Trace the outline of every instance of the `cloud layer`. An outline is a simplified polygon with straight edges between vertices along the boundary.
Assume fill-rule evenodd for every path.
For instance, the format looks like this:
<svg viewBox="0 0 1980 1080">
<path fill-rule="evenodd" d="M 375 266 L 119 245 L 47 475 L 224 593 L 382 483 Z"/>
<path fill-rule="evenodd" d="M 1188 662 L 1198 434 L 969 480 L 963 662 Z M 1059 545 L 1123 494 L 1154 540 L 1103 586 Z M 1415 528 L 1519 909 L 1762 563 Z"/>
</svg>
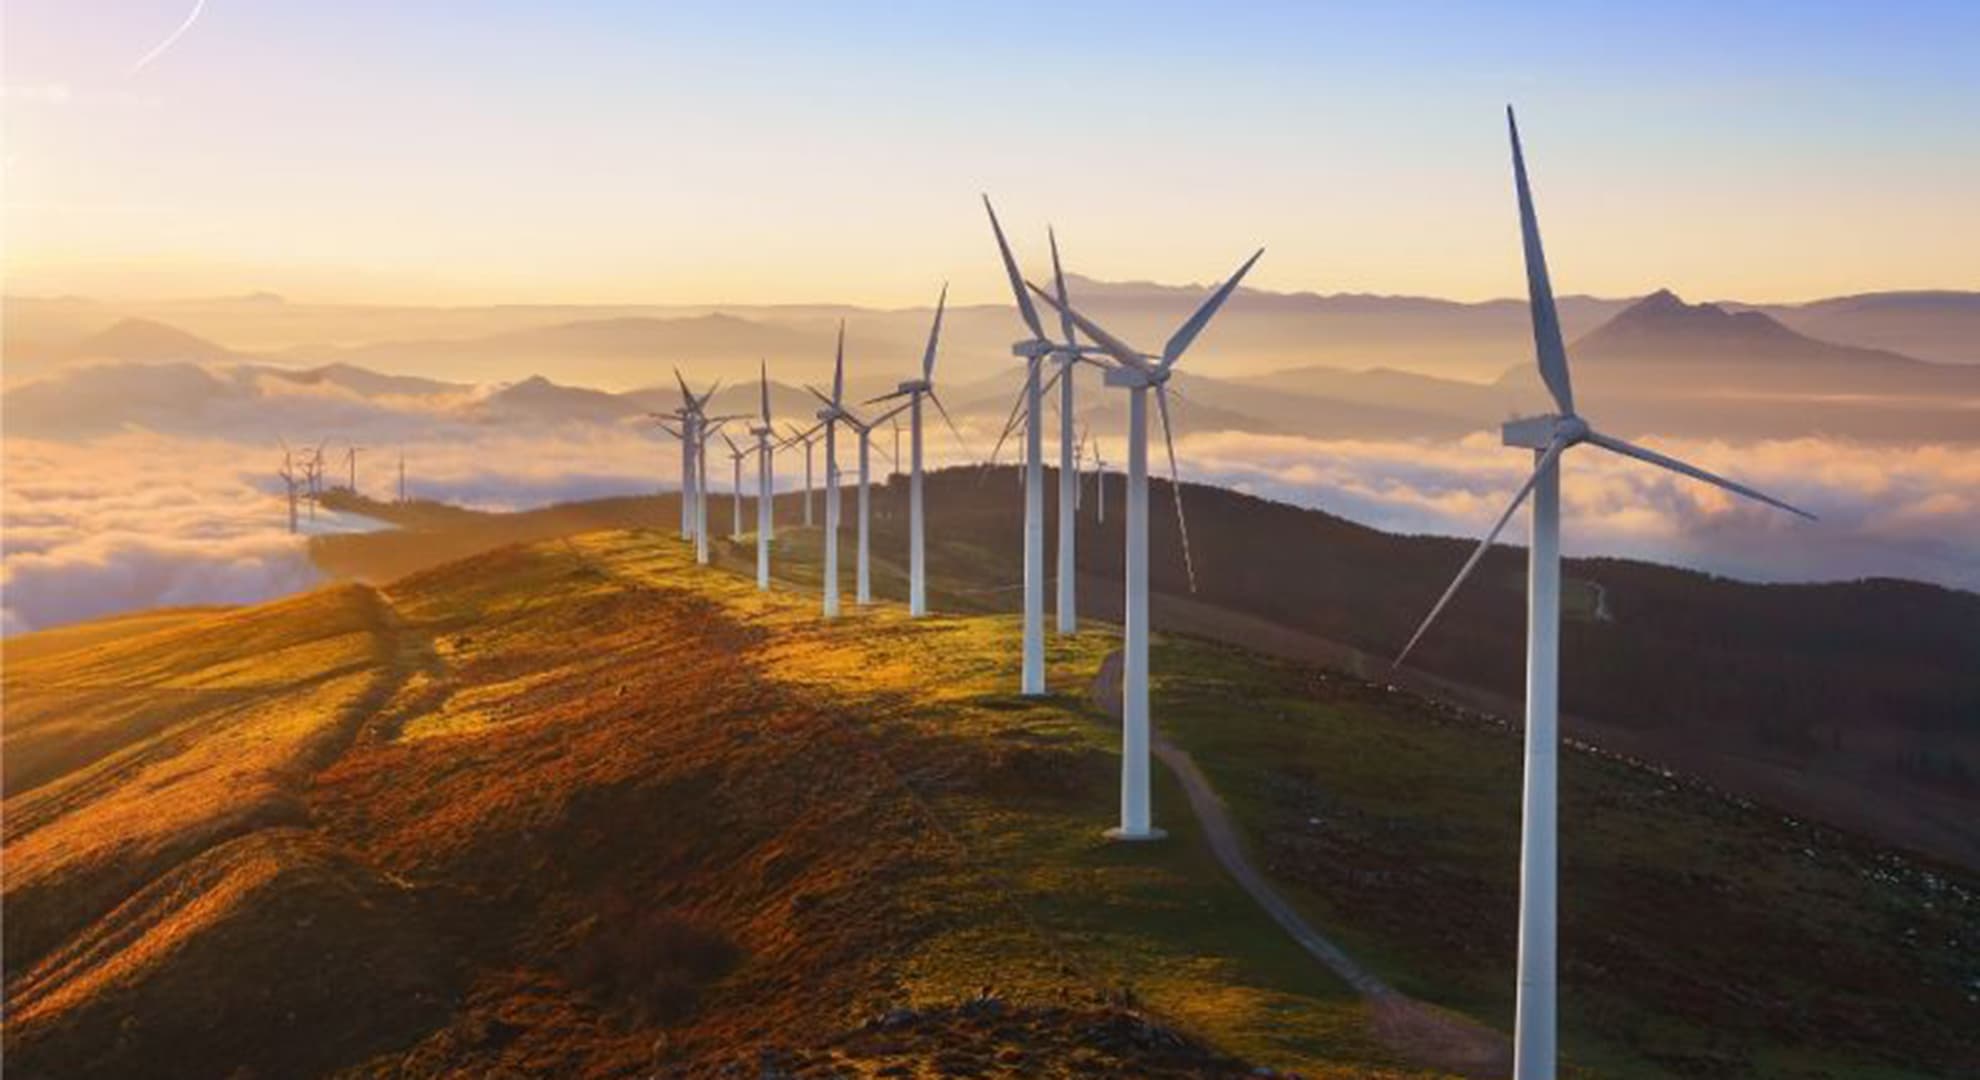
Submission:
<svg viewBox="0 0 1980 1080">
<path fill-rule="evenodd" d="M 1980 452 L 1965 447 L 1864 445 L 1819 438 L 1743 443 L 1645 438 L 1643 442 L 1720 475 L 1732 476 L 1817 514 L 1820 520 L 1811 524 L 1703 484 L 1587 446 L 1569 453 L 1563 477 L 1564 546 L 1569 554 L 1631 556 L 1753 580 L 1797 582 L 1894 575 L 1980 591 Z M 1529 453 L 1501 446 L 1496 435 L 1478 433 L 1455 442 L 1343 441 L 1221 433 L 1185 437 L 1177 447 L 1187 476 L 1268 497 L 1319 508 L 1392 532 L 1480 536 L 1489 527 L 1533 467 Z M 1507 539 L 1523 543 L 1524 514 L 1508 527 Z"/>
<path fill-rule="evenodd" d="M 158 604 L 258 602 L 317 582 L 303 539 L 287 535 L 276 434 L 335 430 L 369 448 L 359 458 L 361 491 L 385 499 L 395 494 L 397 453 L 404 447 L 411 495 L 492 509 L 671 488 L 679 476 L 673 442 L 638 422 L 494 423 L 461 418 L 454 401 L 369 399 L 332 387 L 300 387 L 277 379 L 250 397 L 210 406 L 200 425 L 227 437 L 131 428 L 64 440 L 6 438 L 3 628 L 8 634 Z M 1755 580 L 1820 580 L 1895 575 L 1980 591 L 1980 451 L 1946 446 L 1892 447 L 1802 439 L 1744 444 L 1654 439 L 1654 446 L 1717 472 L 1739 477 L 1822 516 L 1813 525 L 1589 447 L 1570 454 L 1565 475 L 1566 547 L 1571 554 L 1635 556 Z M 1480 535 L 1526 475 L 1531 461 L 1484 432 L 1454 441 L 1362 441 L 1215 433 L 1184 435 L 1177 444 L 1185 477 L 1328 511 L 1392 532 Z M 953 438 L 931 418 L 930 463 L 959 460 Z M 982 418 L 963 418 L 972 448 L 981 454 L 995 437 Z M 796 482 L 803 463 L 795 453 L 781 463 L 785 487 Z M 331 444 L 333 482 L 345 481 L 341 444 Z M 727 489 L 727 461 L 710 462 L 714 486 Z M 325 515 L 316 530 L 366 527 Z M 875 465 L 883 470 L 890 434 L 880 435 Z M 1517 520 L 1507 537 L 1518 543 L 1525 525 Z M 1119 439 L 1108 440 L 1118 469 Z"/>
</svg>

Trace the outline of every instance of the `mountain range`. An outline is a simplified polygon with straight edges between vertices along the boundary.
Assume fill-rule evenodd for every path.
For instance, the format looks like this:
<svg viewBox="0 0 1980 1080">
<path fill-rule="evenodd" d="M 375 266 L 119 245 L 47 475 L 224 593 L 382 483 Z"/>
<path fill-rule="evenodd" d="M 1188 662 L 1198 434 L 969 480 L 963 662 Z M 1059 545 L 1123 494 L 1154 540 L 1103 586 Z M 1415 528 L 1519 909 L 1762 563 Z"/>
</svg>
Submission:
<svg viewBox="0 0 1980 1080">
<path fill-rule="evenodd" d="M 172 376 L 158 370 L 111 376 L 87 366 L 60 367 L 56 377 L 9 383 L 9 422 L 26 432 L 83 431 L 197 415 L 200 395 L 252 395 L 257 378 L 337 388 L 376 403 L 441 402 L 460 417 L 491 422 L 625 422 L 678 405 L 669 356 L 681 356 L 698 389 L 724 380 L 718 409 L 754 413 L 753 384 L 759 359 L 769 355 L 781 384 L 772 406 L 782 420 L 809 419 L 817 406 L 791 379 L 825 380 L 831 350 L 810 335 L 837 327 L 836 318 L 807 310 L 795 324 L 761 322 L 724 314 L 575 320 L 468 339 L 374 344 L 332 350 L 339 359 L 299 366 L 294 353 L 260 358 L 157 321 L 126 319 L 79 339 L 66 354 L 72 359 L 200 368 Z M 1811 338 L 1764 310 L 1687 302 L 1662 289 L 1627 306 L 1580 298 L 1564 308 L 1564 322 L 1590 324 L 1571 341 L 1583 406 L 1617 434 L 1762 438 L 1831 436 L 1883 441 L 1971 441 L 1980 437 L 1980 365 L 1936 363 L 1877 348 Z M 1447 437 L 1492 427 L 1510 413 L 1546 408 L 1530 359 L 1523 356 L 1476 380 L 1389 366 L 1353 368 L 1307 362 L 1247 375 L 1227 375 L 1223 356 L 1270 357 L 1286 320 L 1305 323 L 1319 316 L 1361 324 L 1358 340 L 1420 351 L 1486 327 L 1487 354 L 1523 325 L 1524 312 L 1513 304 L 1457 305 L 1441 301 L 1241 294 L 1204 360 L 1179 369 L 1178 423 L 1185 429 L 1337 437 Z M 952 311 L 937 377 L 953 413 L 1000 427 L 1022 367 L 983 343 L 1010 313 L 988 307 Z M 890 391 L 921 349 L 919 317 L 892 313 L 849 337 L 849 400 L 860 400 Z M 1080 282 L 1077 287 L 1104 319 L 1148 341 L 1195 295 L 1187 289 Z M 647 388 L 616 392 L 582 385 L 561 373 L 601 365 L 648 378 Z M 1112 395 L 1088 393 L 1081 420 L 1100 433 L 1120 430 L 1123 406 Z M 546 366 L 513 381 L 446 378 L 412 372 L 502 371 L 525 361 Z M 1908 333 L 1915 338 L 1958 318 L 1960 293 L 1922 304 L 1935 319 Z M 1859 299 L 1855 306 L 1819 309 L 1834 323 L 1837 310 L 1873 312 L 1891 335 L 1892 309 Z M 879 372 L 863 358 L 884 347 L 900 360 Z M 391 365 L 389 375 L 351 358 Z M 974 325 L 977 348 L 959 343 Z"/>
</svg>

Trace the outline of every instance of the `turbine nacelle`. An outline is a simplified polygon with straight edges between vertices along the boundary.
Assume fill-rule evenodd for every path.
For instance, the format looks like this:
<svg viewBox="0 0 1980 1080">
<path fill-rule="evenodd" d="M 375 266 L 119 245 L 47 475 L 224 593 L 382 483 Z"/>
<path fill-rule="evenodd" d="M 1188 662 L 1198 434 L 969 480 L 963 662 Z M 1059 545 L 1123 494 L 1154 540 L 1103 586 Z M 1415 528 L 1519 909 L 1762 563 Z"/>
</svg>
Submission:
<svg viewBox="0 0 1980 1080">
<path fill-rule="evenodd" d="M 1544 451 L 1557 442 L 1563 446 L 1571 446 L 1586 441 L 1591 433 L 1589 425 L 1579 416 L 1551 414 L 1512 420 L 1502 425 L 1502 440 L 1504 445 Z"/>
<path fill-rule="evenodd" d="M 914 379 L 899 383 L 895 392 L 896 396 L 914 393 L 924 393 L 932 390 L 932 384 L 930 380 L 924 379 Z"/>
<path fill-rule="evenodd" d="M 1136 368 L 1117 363 L 1106 366 L 1103 372 L 1103 381 L 1106 386 L 1126 389 L 1143 388 L 1158 388 L 1170 380 L 1171 370 L 1153 366 Z"/>
</svg>

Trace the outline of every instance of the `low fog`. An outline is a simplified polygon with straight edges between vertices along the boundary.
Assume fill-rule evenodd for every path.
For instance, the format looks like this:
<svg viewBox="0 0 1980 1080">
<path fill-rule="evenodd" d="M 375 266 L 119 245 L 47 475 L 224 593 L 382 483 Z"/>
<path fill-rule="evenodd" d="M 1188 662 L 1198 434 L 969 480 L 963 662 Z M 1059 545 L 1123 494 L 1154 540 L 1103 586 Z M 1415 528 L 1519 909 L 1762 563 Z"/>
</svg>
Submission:
<svg viewBox="0 0 1980 1080">
<path fill-rule="evenodd" d="M 412 496 L 488 508 L 520 508 L 573 499 L 653 492 L 676 484 L 679 460 L 672 441 L 639 416 L 602 419 L 491 414 L 482 390 L 370 396 L 329 384 L 310 386 L 240 371 L 144 369 L 121 366 L 73 370 L 43 389 L 63 410 L 28 416 L 10 393 L 5 458 L 4 626 L 9 634 L 147 606 L 261 601 L 317 584 L 303 538 L 286 533 L 278 438 L 299 446 L 327 439 L 330 484 L 345 483 L 344 446 L 360 444 L 358 489 L 376 498 L 392 498 L 402 449 Z M 1588 447 L 1568 456 L 1564 493 L 1569 553 L 1635 557 L 1755 580 L 1823 580 L 1892 575 L 1980 591 L 1980 452 L 1968 445 L 1889 446 L 1808 437 L 1737 444 L 1647 436 L 1643 442 L 1775 493 L 1822 516 L 1812 525 Z M 1393 532 L 1477 535 L 1489 525 L 1531 466 L 1527 454 L 1500 446 L 1495 432 L 1442 439 L 1341 440 L 1186 429 L 1176 444 L 1185 478 L 1323 510 Z M 960 417 L 961 442 L 930 412 L 931 466 L 986 457 L 1003 419 L 985 408 Z M 91 410 L 90 402 L 130 398 L 133 376 L 150 381 L 146 408 Z M 1118 431 L 1096 431 L 1114 468 L 1126 457 Z M 783 488 L 802 482 L 801 452 L 781 459 Z M 726 492 L 730 471 L 725 459 L 710 463 L 713 484 Z M 370 526 L 324 515 L 317 530 Z M 876 468 L 885 470 L 891 436 L 877 438 Z"/>
</svg>

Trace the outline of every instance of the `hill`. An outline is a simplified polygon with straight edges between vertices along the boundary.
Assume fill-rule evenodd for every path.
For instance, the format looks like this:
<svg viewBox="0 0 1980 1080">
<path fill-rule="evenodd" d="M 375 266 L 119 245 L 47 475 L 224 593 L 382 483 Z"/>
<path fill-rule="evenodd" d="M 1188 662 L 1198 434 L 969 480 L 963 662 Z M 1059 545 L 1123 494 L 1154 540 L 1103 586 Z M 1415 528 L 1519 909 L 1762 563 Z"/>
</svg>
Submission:
<svg viewBox="0 0 1980 1080">
<path fill-rule="evenodd" d="M 1980 676 L 1967 661 L 1980 652 L 1980 595 L 1892 579 L 1808 585 L 1757 585 L 1631 559 L 1568 559 L 1570 623 L 1564 635 L 1562 699 L 1569 733 L 1609 749 L 1709 778 L 1724 788 L 1881 840 L 1980 869 Z M 1470 552 L 1469 540 L 1391 535 L 1326 514 L 1214 487 L 1186 485 L 1199 590 L 1189 593 L 1172 514 L 1150 515 L 1155 624 L 1335 667 L 1504 715 L 1517 715 L 1522 682 L 1523 551 L 1506 545 L 1494 550 L 1415 655 L 1411 671 L 1392 672 L 1388 663 Z M 666 496 L 579 504 L 514 515 L 466 515 L 453 525 L 317 538 L 312 555 L 330 573 L 374 582 L 499 544 L 605 527 L 675 527 L 678 503 Z M 963 468 L 930 473 L 931 566 L 952 584 L 947 603 L 1009 608 L 1021 573 L 1021 508 L 1010 471 Z M 1122 536 L 1118 513 L 1103 527 L 1088 511 L 1079 521 L 1079 558 L 1088 612 L 1107 616 L 1118 601 Z M 897 480 L 874 487 L 874 549 L 883 560 L 905 549 L 905 485 Z M 730 499 L 710 501 L 711 529 L 728 536 Z M 778 496 L 778 520 L 798 521 L 797 495 Z M 372 504 L 353 510 L 392 521 L 395 507 Z M 1047 499 L 1047 536 L 1056 536 L 1056 506 Z M 744 500 L 744 525 L 753 532 L 754 501 Z M 1167 506 L 1169 496 L 1158 480 L 1152 505 Z M 1116 506 L 1122 480 L 1109 476 Z"/>
<path fill-rule="evenodd" d="M 8 734 L 56 736 L 79 705 L 117 737 L 46 759 L 43 782 L 6 799 L 8 1065 L 22 1075 L 297 1075 L 686 1074 L 1246 1075 L 1254 1062 L 1339 1077 L 1446 1075 L 1367 1002 L 1307 960 L 1216 870 L 1177 786 L 1164 775 L 1155 796 L 1170 843 L 1121 848 L 1097 837 L 1113 814 L 1114 731 L 1082 692 L 1113 643 L 1103 628 L 1052 643 L 1052 698 L 1014 699 L 1015 623 L 1005 615 L 948 615 L 910 624 L 893 605 L 825 625 L 809 592 L 758 593 L 730 569 L 695 569 L 671 536 L 622 530 L 502 549 L 375 588 L 343 585 L 284 602 L 58 641 L 7 665 Z M 1629 1077 L 1709 1070 L 1934 1075 L 1973 1063 L 1959 1026 L 1975 943 L 1921 950 L 1972 925 L 1978 883 L 1610 757 L 1578 751 L 1564 762 L 1566 1053 L 1592 1075 Z M 1226 793 L 1246 843 L 1306 914 L 1417 998 L 1502 1028 L 1509 1020 L 1518 742 L 1499 724 L 1344 676 L 1177 637 L 1158 642 L 1156 715 Z M 798 580 L 816 576 L 816 533 L 788 532 L 779 554 Z M 945 578 L 937 596 L 964 597 L 968 581 Z"/>
</svg>

